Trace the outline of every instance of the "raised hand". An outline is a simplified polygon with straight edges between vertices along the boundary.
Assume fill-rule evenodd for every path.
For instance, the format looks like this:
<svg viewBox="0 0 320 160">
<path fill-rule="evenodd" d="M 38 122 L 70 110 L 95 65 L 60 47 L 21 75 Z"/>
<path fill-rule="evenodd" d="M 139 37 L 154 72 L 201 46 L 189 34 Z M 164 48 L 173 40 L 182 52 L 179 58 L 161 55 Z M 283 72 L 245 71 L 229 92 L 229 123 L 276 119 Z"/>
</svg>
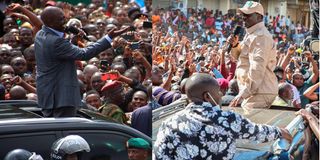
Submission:
<svg viewBox="0 0 320 160">
<path fill-rule="evenodd" d="M 196 65 L 197 64 L 193 63 L 189 65 L 189 68 L 190 74 L 194 73 L 196 69 Z"/>
<path fill-rule="evenodd" d="M 17 12 L 21 11 L 22 7 L 23 8 L 20 4 L 16 3 L 11 3 L 13 4 L 10 4 L 7 8 L 5 12 L 7 14 L 13 12 Z"/>
<path fill-rule="evenodd" d="M 141 62 L 141 61 L 144 57 L 141 52 L 137 51 L 139 50 L 134 50 L 132 53 L 132 57 L 136 60 L 140 62 Z"/>
<path fill-rule="evenodd" d="M 232 47 L 235 47 L 239 42 L 239 37 L 238 36 L 230 35 L 227 40 L 227 43 L 232 45 Z"/>
<path fill-rule="evenodd" d="M 13 83 L 18 85 L 22 83 L 22 78 L 20 76 L 16 76 L 12 78 L 11 81 L 12 83 L 13 81 Z"/>
<path fill-rule="evenodd" d="M 288 48 L 287 53 L 289 55 L 293 55 L 295 52 L 296 47 L 292 45 Z"/>
<path fill-rule="evenodd" d="M 124 33 L 129 31 L 129 30 L 133 28 L 131 26 L 127 26 L 129 27 L 126 27 L 122 29 L 118 30 L 112 29 L 112 30 L 108 32 L 109 37 L 112 39 L 115 37 L 116 37 Z"/>
<path fill-rule="evenodd" d="M 312 60 L 312 55 L 310 51 L 304 51 L 303 53 L 307 59 L 308 61 Z"/>
<path fill-rule="evenodd" d="M 29 21 L 29 18 L 25 15 L 19 13 L 11 12 L 9 14 L 12 18 L 16 19 L 20 19 L 25 21 Z"/>
</svg>

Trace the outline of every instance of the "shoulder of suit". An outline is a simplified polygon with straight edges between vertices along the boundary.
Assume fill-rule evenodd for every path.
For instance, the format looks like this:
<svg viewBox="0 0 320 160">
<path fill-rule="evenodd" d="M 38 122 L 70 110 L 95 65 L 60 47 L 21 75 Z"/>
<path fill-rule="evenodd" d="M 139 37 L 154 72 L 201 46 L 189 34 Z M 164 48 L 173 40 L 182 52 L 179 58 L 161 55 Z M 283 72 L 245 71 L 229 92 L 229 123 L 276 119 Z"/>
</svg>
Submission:
<svg viewBox="0 0 320 160">
<path fill-rule="evenodd" d="M 269 33 L 267 29 L 264 27 L 260 27 L 262 28 L 258 28 L 255 32 L 254 31 L 255 35 L 260 36 L 267 35 Z"/>
</svg>

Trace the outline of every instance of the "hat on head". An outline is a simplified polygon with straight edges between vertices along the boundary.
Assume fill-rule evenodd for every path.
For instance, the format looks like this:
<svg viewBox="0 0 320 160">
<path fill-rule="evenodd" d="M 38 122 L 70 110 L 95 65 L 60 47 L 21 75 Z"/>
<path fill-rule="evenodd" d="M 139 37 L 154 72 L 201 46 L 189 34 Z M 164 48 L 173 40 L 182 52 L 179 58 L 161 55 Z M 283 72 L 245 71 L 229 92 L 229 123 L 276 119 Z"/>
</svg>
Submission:
<svg viewBox="0 0 320 160">
<path fill-rule="evenodd" d="M 110 92 L 117 91 L 115 90 L 121 89 L 123 88 L 122 83 L 118 81 L 111 81 L 113 82 L 109 82 L 104 85 L 101 90 L 101 92 L 107 91 Z"/>
<path fill-rule="evenodd" d="M 134 148 L 147 149 L 151 149 L 150 144 L 145 140 L 141 138 L 132 138 L 128 140 L 127 143 L 127 147 L 130 148 Z"/>
<path fill-rule="evenodd" d="M 247 1 L 245 5 L 241 8 L 238 9 L 242 12 L 242 13 L 247 14 L 257 13 L 261 15 L 264 15 L 264 11 L 263 7 L 260 3 L 252 1 Z"/>
<path fill-rule="evenodd" d="M 137 12 L 141 13 L 140 8 L 134 7 L 135 8 L 130 8 L 128 11 L 128 15 L 130 18 L 130 14 L 131 15 L 136 12 Z"/>
<path fill-rule="evenodd" d="M 136 14 L 141 14 L 140 8 L 134 7 L 135 8 L 130 8 L 128 12 L 128 17 L 131 18 L 132 16 L 132 18 L 136 16 Z"/>
</svg>

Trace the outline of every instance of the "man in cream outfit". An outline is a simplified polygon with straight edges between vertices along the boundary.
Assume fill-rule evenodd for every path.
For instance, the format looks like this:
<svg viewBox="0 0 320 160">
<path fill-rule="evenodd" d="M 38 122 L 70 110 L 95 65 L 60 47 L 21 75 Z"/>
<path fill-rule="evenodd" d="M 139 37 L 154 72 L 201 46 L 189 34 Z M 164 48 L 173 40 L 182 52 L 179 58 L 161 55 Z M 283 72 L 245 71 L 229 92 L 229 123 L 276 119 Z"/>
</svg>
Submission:
<svg viewBox="0 0 320 160">
<path fill-rule="evenodd" d="M 273 71 L 276 66 L 276 46 L 271 35 L 263 23 L 263 19 L 264 9 L 260 3 L 252 1 L 248 1 L 243 7 L 239 9 L 242 14 L 246 30 L 246 34 L 242 42 L 238 43 L 238 37 L 232 35 L 228 38 L 228 42 L 232 45 L 231 55 L 238 60 L 236 75 L 240 92 L 230 104 L 230 106 L 235 106 L 242 101 L 241 106 L 246 110 L 250 110 L 250 108 L 262 108 L 269 107 L 272 103 L 277 95 L 278 87 L 277 78 Z"/>
</svg>

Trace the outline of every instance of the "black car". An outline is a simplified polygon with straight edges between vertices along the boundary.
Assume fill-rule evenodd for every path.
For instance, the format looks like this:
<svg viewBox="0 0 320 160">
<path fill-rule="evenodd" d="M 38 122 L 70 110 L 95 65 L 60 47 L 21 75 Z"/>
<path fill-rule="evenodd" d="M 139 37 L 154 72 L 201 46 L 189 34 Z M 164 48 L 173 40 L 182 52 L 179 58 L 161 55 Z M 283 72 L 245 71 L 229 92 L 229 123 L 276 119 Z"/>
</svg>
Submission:
<svg viewBox="0 0 320 160">
<path fill-rule="evenodd" d="M 128 159 L 126 147 L 126 142 L 129 138 L 138 137 L 145 139 L 151 144 L 151 138 L 140 132 L 128 126 L 114 122 L 99 114 L 86 110 L 79 110 L 77 114 L 80 117 L 68 118 L 43 118 L 39 113 L 40 110 L 36 107 L 34 102 L 15 101 L 13 102 L 0 102 L 0 159 L 3 159 L 6 154 L 10 151 L 17 148 L 22 148 L 40 154 L 45 159 L 49 159 L 51 146 L 54 141 L 62 137 L 73 134 L 79 135 L 86 139 L 90 146 L 92 152 L 84 154 L 84 159 L 89 160 L 102 159 L 123 160 Z"/>
</svg>

